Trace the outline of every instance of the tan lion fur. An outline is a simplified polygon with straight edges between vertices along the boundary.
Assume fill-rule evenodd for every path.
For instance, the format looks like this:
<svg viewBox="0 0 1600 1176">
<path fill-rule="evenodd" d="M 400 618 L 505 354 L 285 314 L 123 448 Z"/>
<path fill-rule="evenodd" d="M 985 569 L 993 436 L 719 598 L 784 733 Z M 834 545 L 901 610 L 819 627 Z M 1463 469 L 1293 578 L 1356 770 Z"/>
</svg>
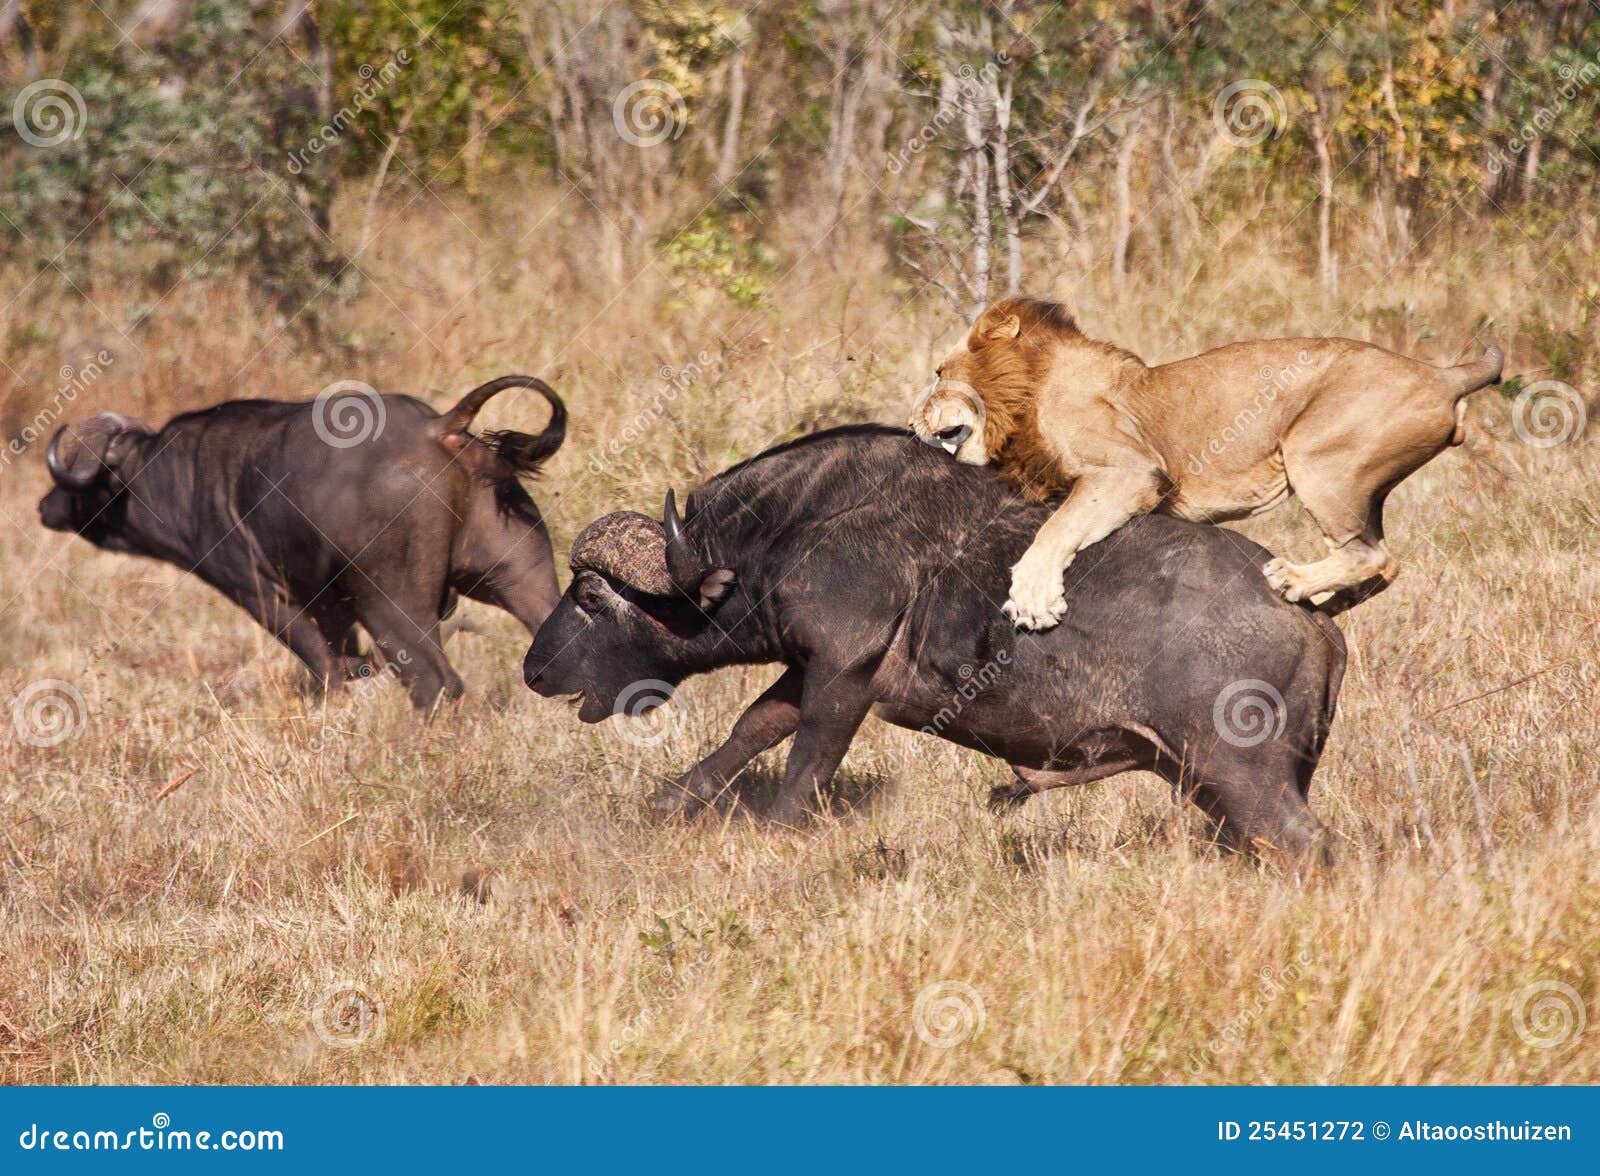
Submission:
<svg viewBox="0 0 1600 1176">
<path fill-rule="evenodd" d="M 1071 491 L 1014 570 L 1009 612 L 1025 627 L 1049 628 L 1064 610 L 1063 572 L 1079 550 L 1103 538 L 1134 514 L 1157 510 L 1196 520 L 1221 521 L 1260 513 L 1296 493 L 1322 530 L 1330 555 L 1303 566 L 1275 558 L 1263 570 L 1287 598 L 1320 600 L 1364 585 L 1376 591 L 1394 577 L 1396 564 L 1383 545 L 1382 506 L 1392 487 L 1450 444 L 1460 444 L 1465 395 L 1499 380 L 1504 356 L 1494 347 L 1472 363 L 1442 369 L 1354 339 L 1309 338 L 1237 343 L 1153 368 L 1131 352 L 1084 335 L 1063 305 L 1029 298 L 1010 298 L 989 307 L 975 320 L 965 343 L 939 365 L 937 387 L 918 402 L 910 424 L 919 437 L 972 464 L 990 464 L 1025 497 L 1038 500 Z"/>
</svg>

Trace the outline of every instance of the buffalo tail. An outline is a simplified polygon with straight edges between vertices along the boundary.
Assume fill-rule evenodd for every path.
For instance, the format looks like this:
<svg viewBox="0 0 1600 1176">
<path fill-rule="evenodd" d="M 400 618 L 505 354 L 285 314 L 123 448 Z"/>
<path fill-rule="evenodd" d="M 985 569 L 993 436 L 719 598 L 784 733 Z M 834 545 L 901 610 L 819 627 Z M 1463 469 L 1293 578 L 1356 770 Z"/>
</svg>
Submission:
<svg viewBox="0 0 1600 1176">
<path fill-rule="evenodd" d="M 532 474 L 559 449 L 565 438 L 567 411 L 561 399 L 549 385 L 535 376 L 507 375 L 488 382 L 470 391 L 453 407 L 441 416 L 437 426 L 441 436 L 464 435 L 479 411 L 494 395 L 509 388 L 527 388 L 539 392 L 549 404 L 551 411 L 549 423 L 539 435 L 510 430 L 493 431 L 480 438 L 517 474 Z"/>
</svg>

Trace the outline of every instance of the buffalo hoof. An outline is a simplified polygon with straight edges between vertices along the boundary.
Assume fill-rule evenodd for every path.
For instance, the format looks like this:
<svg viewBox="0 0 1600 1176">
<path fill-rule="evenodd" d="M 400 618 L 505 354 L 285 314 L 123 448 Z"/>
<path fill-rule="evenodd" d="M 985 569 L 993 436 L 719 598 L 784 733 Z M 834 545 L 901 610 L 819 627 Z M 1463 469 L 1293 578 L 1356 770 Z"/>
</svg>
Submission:
<svg viewBox="0 0 1600 1176">
<path fill-rule="evenodd" d="M 1018 810 L 1032 794 L 1032 790 L 1017 782 L 1007 784 L 997 785 L 991 789 L 987 799 L 987 806 L 991 813 L 1003 814 Z"/>
<path fill-rule="evenodd" d="M 665 782 L 646 798 L 646 808 L 653 819 L 667 821 L 676 819 L 691 820 L 703 814 L 710 806 L 710 802 L 699 795 L 685 779 L 681 778 Z"/>
</svg>

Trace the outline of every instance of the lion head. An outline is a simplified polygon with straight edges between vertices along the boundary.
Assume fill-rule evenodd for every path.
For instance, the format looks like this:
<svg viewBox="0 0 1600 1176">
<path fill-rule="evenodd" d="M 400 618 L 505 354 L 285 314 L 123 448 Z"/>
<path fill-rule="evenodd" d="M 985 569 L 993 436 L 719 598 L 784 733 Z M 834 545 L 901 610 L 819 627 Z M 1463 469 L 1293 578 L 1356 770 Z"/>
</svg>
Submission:
<svg viewBox="0 0 1600 1176">
<path fill-rule="evenodd" d="M 1080 338 L 1074 319 L 1061 304 L 1015 296 L 989 306 L 975 320 L 964 343 L 938 364 L 935 383 L 914 405 L 909 425 L 919 439 L 970 465 L 990 465 L 1027 498 L 1045 499 L 1066 484 L 1039 433 L 1036 410 L 1036 395 L 1050 368 L 1052 344 L 1066 338 Z"/>
</svg>

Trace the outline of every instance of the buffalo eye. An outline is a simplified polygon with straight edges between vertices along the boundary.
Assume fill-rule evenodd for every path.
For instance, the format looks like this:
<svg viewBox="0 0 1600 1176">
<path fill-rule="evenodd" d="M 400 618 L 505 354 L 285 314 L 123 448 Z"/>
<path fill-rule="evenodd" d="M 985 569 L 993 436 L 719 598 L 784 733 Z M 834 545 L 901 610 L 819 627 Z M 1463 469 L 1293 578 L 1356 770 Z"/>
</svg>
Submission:
<svg viewBox="0 0 1600 1176">
<path fill-rule="evenodd" d="M 580 608 L 589 613 L 597 612 L 604 608 L 607 600 L 607 594 L 601 585 L 592 578 L 585 576 L 578 581 L 575 590 L 575 598 Z"/>
</svg>

